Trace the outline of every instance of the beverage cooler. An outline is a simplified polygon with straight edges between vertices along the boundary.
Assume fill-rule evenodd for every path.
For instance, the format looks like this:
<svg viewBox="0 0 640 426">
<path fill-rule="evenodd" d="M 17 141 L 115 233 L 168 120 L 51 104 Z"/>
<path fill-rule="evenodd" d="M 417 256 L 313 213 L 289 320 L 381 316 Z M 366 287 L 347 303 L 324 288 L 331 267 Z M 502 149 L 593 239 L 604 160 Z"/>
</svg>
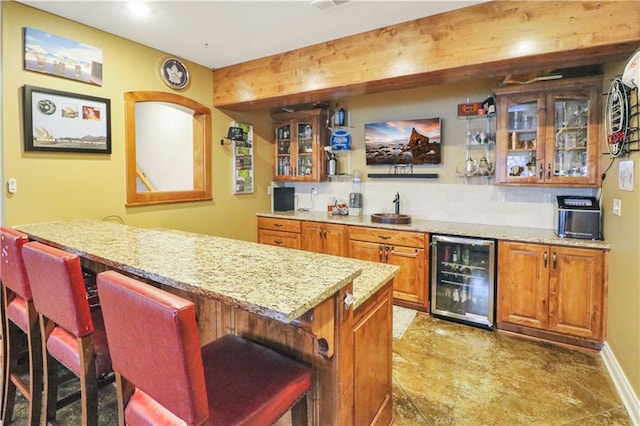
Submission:
<svg viewBox="0 0 640 426">
<path fill-rule="evenodd" d="M 494 305 L 495 297 L 495 260 L 496 244 L 494 240 L 458 237 L 439 235 L 432 235 L 431 242 L 432 263 L 431 288 L 431 314 L 436 317 L 452 320 L 490 329 L 494 329 L 495 311 Z"/>
</svg>

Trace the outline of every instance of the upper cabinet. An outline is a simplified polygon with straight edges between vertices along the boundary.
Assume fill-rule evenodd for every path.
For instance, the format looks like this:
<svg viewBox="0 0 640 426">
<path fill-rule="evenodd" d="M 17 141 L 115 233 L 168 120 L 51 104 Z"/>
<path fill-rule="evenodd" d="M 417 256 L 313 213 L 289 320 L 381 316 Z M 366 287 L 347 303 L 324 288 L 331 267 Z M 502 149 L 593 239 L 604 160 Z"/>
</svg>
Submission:
<svg viewBox="0 0 640 426">
<path fill-rule="evenodd" d="M 528 85 L 496 89 L 498 119 L 496 135 L 497 150 L 496 183 L 511 185 L 544 185 L 581 187 L 596 186 L 600 183 L 598 141 L 601 134 L 600 130 L 602 77 L 597 76 L 537 83 Z"/>
<path fill-rule="evenodd" d="M 277 114 L 272 116 L 274 124 L 276 137 L 275 150 L 274 176 L 273 181 L 296 181 L 317 182 L 326 180 L 326 163 L 324 151 L 324 147 L 327 143 L 327 132 L 326 128 L 327 114 L 324 109 L 314 109 L 312 110 Z"/>
</svg>

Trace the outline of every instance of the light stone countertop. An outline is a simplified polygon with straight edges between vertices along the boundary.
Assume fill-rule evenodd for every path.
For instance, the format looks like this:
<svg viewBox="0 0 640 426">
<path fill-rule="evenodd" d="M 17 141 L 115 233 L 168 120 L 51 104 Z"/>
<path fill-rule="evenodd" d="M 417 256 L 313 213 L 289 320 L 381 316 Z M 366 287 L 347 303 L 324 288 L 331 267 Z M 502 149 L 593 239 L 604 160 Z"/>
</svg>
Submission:
<svg viewBox="0 0 640 426">
<path fill-rule="evenodd" d="M 371 221 L 370 215 L 356 216 L 336 216 L 321 212 L 284 211 L 286 212 L 270 212 L 258 213 L 256 216 L 314 221 L 350 225 L 364 226 L 406 231 L 426 232 L 434 234 L 444 234 L 460 236 L 484 238 L 532 243 L 538 243 L 595 249 L 610 250 L 610 245 L 604 241 L 567 238 L 561 238 L 556 235 L 553 230 L 534 228 L 477 224 L 456 222 L 433 221 L 412 217 L 412 223 L 407 225 L 399 225 L 375 223 Z"/>
<path fill-rule="evenodd" d="M 61 248 L 102 264 L 166 285 L 225 302 L 245 310 L 287 323 L 291 322 L 333 294 L 353 280 L 356 307 L 399 272 L 397 267 L 375 263 L 199 234 L 158 229 L 145 229 L 90 219 L 73 220 L 14 226 L 32 239 Z"/>
</svg>

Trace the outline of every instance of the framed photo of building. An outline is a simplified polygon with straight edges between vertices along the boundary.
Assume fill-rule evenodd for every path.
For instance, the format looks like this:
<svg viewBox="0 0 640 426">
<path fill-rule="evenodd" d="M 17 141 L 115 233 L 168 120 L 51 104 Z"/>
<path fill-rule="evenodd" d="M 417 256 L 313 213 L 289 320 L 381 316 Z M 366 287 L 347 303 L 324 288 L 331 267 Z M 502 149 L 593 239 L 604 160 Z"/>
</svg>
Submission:
<svg viewBox="0 0 640 426">
<path fill-rule="evenodd" d="M 70 152 L 111 153 L 110 116 L 110 100 L 101 98 L 65 92 L 25 85 L 23 90 L 24 102 L 24 151 L 47 151 Z"/>
</svg>

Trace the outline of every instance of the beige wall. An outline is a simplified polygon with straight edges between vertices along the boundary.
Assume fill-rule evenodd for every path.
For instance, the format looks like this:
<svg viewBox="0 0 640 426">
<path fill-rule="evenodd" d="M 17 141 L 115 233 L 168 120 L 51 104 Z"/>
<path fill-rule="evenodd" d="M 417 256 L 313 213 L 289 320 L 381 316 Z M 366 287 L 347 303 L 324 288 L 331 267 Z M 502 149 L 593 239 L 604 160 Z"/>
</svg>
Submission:
<svg viewBox="0 0 640 426">
<path fill-rule="evenodd" d="M 7 225 L 83 217 L 101 219 L 110 215 L 120 216 L 127 224 L 146 227 L 162 226 L 248 240 L 256 240 L 255 211 L 269 209 L 270 201 L 266 187 L 270 182 L 272 144 L 264 140 L 263 135 L 271 136 L 262 115 L 246 114 L 241 117 L 231 117 L 212 107 L 212 73 L 210 69 L 185 61 L 190 71 L 191 83 L 187 89 L 176 92 L 212 108 L 213 201 L 126 208 L 123 93 L 138 90 L 154 90 L 172 92 L 162 81 L 157 71 L 162 60 L 170 55 L 112 35 L 60 18 L 14 2 L 2 2 L 2 54 L 3 58 L 2 91 L 3 115 L 2 142 L 4 178 L 17 178 L 19 191 L 9 195 L 3 182 L 4 205 Z M 24 152 L 22 128 L 22 88 L 24 84 L 111 99 L 112 155 Z M 23 27 L 31 27 L 103 49 L 103 87 L 23 70 Z M 256 122 L 256 146 L 255 153 L 257 188 L 253 194 L 232 195 L 232 152 L 230 146 L 220 146 L 220 138 L 226 135 L 229 122 L 238 118 Z"/>
<path fill-rule="evenodd" d="M 615 160 L 606 175 L 602 192 L 605 238 L 611 245 L 608 300 L 608 328 L 607 343 L 611 348 L 636 394 L 640 396 L 640 189 L 640 153 L 634 152 L 628 157 Z M 619 190 L 618 185 L 618 166 L 622 160 L 634 160 L 634 188 L 632 192 Z M 604 93 L 608 91 L 609 79 L 621 74 L 625 64 L 623 63 L 607 64 Z M 612 214 L 612 206 L 614 197 L 622 201 L 622 215 L 617 217 Z M 602 157 L 602 166 L 605 170 L 613 162 L 608 154 Z M 602 147 L 606 153 L 606 146 Z"/>
</svg>

